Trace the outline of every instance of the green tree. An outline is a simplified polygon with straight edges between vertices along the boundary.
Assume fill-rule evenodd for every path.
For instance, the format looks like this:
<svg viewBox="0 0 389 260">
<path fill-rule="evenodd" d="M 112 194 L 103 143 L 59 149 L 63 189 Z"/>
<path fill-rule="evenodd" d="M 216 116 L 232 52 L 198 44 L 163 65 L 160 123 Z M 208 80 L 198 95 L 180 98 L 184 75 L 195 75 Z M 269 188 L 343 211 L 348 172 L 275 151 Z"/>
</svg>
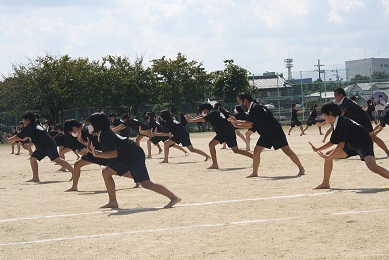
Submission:
<svg viewBox="0 0 389 260">
<path fill-rule="evenodd" d="M 212 73 L 213 86 L 211 92 L 215 96 L 222 99 L 225 102 L 230 103 L 235 102 L 238 94 L 242 92 L 246 92 L 251 93 L 253 90 L 252 86 L 250 86 L 248 79 L 248 72 L 243 68 L 237 65 L 235 65 L 233 60 L 226 60 L 224 61 L 226 68 L 222 71 L 217 71 Z"/>
<path fill-rule="evenodd" d="M 195 61 L 188 61 L 184 54 L 178 53 L 176 59 L 166 59 L 164 55 L 161 59 L 156 59 L 152 60 L 152 69 L 156 77 L 157 90 L 156 92 L 160 97 L 159 103 L 168 103 L 172 112 L 175 113 L 182 110 L 183 104 L 188 104 L 193 106 L 195 102 L 204 98 L 204 93 L 205 87 L 208 81 L 208 76 L 205 70 L 202 66 L 202 64 Z"/>
</svg>

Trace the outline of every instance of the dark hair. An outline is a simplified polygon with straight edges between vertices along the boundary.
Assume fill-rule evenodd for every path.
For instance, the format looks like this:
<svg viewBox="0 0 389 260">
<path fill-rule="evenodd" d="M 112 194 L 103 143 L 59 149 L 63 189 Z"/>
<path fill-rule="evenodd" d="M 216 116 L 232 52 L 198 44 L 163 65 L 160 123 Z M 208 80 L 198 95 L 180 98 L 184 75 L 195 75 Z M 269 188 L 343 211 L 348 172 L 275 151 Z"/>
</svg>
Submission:
<svg viewBox="0 0 389 260">
<path fill-rule="evenodd" d="M 94 130 L 93 133 L 97 133 L 97 132 L 110 130 L 110 122 L 108 117 L 102 112 L 95 112 L 97 113 L 93 113 L 89 118 L 89 121 L 91 125 L 92 125 Z"/>
<path fill-rule="evenodd" d="M 371 99 L 369 99 L 368 101 L 367 99 L 367 104 L 370 105 L 373 103 Z"/>
<path fill-rule="evenodd" d="M 350 97 L 351 100 L 356 101 L 358 99 L 357 96 L 353 95 Z"/>
<path fill-rule="evenodd" d="M 56 131 L 60 130 L 61 131 L 65 130 L 64 129 L 60 124 L 56 124 L 54 127 L 55 132 Z"/>
<path fill-rule="evenodd" d="M 78 127 L 78 128 L 82 126 L 82 123 L 79 121 L 75 119 L 67 119 L 69 120 L 65 120 L 63 129 L 65 134 L 69 134 L 71 132 L 73 127 Z"/>
<path fill-rule="evenodd" d="M 292 108 L 296 107 L 296 104 L 292 104 L 291 107 Z"/>
<path fill-rule="evenodd" d="M 345 90 L 342 88 L 338 88 L 334 90 L 334 93 L 338 93 L 336 94 L 340 95 L 346 96 Z"/>
<path fill-rule="evenodd" d="M 243 101 L 245 99 L 249 101 L 250 102 L 254 101 L 253 100 L 253 99 L 250 94 L 244 92 L 239 94 L 238 93 L 238 98 Z"/>
<path fill-rule="evenodd" d="M 165 121 L 168 122 L 173 122 L 173 121 L 170 111 L 166 110 L 163 110 L 159 112 L 159 116 Z"/>
<path fill-rule="evenodd" d="M 23 119 L 28 120 L 31 122 L 35 122 L 36 121 L 36 117 L 33 112 L 29 111 L 26 111 L 22 116 Z"/>
<path fill-rule="evenodd" d="M 123 114 L 121 117 L 121 119 L 130 119 L 130 118 L 127 114 Z"/>
<path fill-rule="evenodd" d="M 116 114 L 112 113 L 108 116 L 111 117 L 115 117 L 116 118 L 117 117 Z"/>
<path fill-rule="evenodd" d="M 45 120 L 44 123 L 45 124 L 49 124 L 47 125 L 51 126 L 51 122 L 49 120 Z"/>
<path fill-rule="evenodd" d="M 219 102 L 218 102 L 214 104 L 213 107 L 214 109 L 218 109 L 221 108 L 219 109 L 223 108 L 222 104 Z"/>
<path fill-rule="evenodd" d="M 323 105 L 321 109 L 321 113 L 323 114 L 335 116 L 340 116 L 341 114 L 341 110 L 339 106 L 337 104 L 333 103 L 330 103 Z"/>
<path fill-rule="evenodd" d="M 206 103 L 202 103 L 198 108 L 198 112 L 202 112 L 204 109 L 211 110 L 212 110 L 213 107 L 212 106 L 210 103 L 204 102 Z M 217 103 L 218 104 L 217 102 L 215 105 L 215 107 Z"/>
<path fill-rule="evenodd" d="M 237 105 L 236 104 L 235 109 L 237 112 L 238 113 L 244 113 L 244 112 L 243 108 L 239 105 Z"/>
<path fill-rule="evenodd" d="M 318 104 L 314 104 L 310 109 L 311 111 L 315 109 L 315 107 L 318 107 Z"/>
</svg>

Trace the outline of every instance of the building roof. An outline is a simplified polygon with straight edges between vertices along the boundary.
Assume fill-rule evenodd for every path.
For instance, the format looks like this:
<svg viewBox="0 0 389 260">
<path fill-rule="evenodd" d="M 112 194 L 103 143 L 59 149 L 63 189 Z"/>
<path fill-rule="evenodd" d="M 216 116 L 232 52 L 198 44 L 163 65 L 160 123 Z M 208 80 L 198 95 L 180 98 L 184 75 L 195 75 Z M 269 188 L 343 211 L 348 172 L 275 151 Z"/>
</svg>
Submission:
<svg viewBox="0 0 389 260">
<path fill-rule="evenodd" d="M 270 89 L 277 88 L 293 87 L 280 75 L 270 75 L 268 76 L 255 76 L 253 80 L 253 78 L 249 78 L 250 85 L 251 84 L 253 84 L 256 89 Z"/>
<path fill-rule="evenodd" d="M 334 92 L 332 91 L 330 92 L 315 92 L 305 97 L 316 98 L 320 98 L 318 97 L 325 99 L 334 99 Z"/>
<path fill-rule="evenodd" d="M 344 88 L 346 92 L 353 88 L 352 87 L 356 86 L 360 88 L 361 90 L 365 91 L 369 91 L 373 89 L 373 88 L 377 88 L 382 90 L 389 89 L 389 82 L 374 82 L 370 83 L 355 83 L 351 85 L 347 86 L 349 87 Z"/>
</svg>

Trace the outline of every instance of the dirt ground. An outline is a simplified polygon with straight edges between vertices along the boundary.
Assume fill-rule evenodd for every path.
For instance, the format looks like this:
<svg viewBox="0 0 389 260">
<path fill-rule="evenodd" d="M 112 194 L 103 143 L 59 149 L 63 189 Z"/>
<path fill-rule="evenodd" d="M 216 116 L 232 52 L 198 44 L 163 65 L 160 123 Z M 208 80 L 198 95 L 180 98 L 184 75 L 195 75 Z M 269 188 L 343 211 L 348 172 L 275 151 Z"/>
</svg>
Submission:
<svg viewBox="0 0 389 260">
<path fill-rule="evenodd" d="M 171 149 L 170 164 L 160 164 L 163 155 L 156 155 L 157 148 L 153 147 L 153 158 L 146 160 L 151 180 L 164 185 L 182 198 L 182 202 L 172 209 L 161 209 L 169 201 L 164 197 L 142 188 L 133 189 L 134 184 L 131 179 L 115 177 L 120 210 L 98 209 L 108 201 L 99 165 L 91 165 L 83 168 L 79 185 L 79 192 L 64 193 L 71 185 L 69 172 L 58 172 L 58 167 L 45 158 L 39 165 L 41 183 L 36 184 L 24 182 L 32 177 L 27 151 L 23 150 L 20 156 L 12 155 L 10 145 L 0 145 L 0 195 L 2 209 L 0 213 L 0 259 L 280 259 L 389 259 L 389 181 L 369 171 L 363 162 L 356 157 L 335 162 L 330 190 L 312 190 L 322 181 L 323 169 L 323 160 L 309 148 L 308 140 L 320 146 L 322 138 L 315 127 L 311 127 L 305 136 L 300 137 L 297 127 L 288 138 L 289 144 L 299 157 L 307 171 L 305 176 L 297 177 L 298 169 L 282 151 L 265 150 L 261 156 L 260 177 L 249 179 L 244 177 L 252 172 L 250 158 L 234 154 L 230 149 L 223 150 L 217 147 L 220 170 L 206 170 L 211 162 L 205 162 L 203 157 L 192 153 L 187 157 L 176 149 Z M 195 133 L 190 135 L 194 146 L 209 153 L 208 144 L 215 133 Z M 389 160 L 381 149 L 375 148 L 377 164 L 389 169 Z M 389 145 L 389 130 L 384 130 L 379 136 Z M 74 154 L 68 154 L 68 161 L 73 164 L 76 158 Z M 251 147 L 255 145 L 258 135 L 254 134 L 251 141 Z M 240 147 L 244 148 L 243 141 L 239 140 Z M 142 148 L 147 143 L 142 139 Z"/>
</svg>

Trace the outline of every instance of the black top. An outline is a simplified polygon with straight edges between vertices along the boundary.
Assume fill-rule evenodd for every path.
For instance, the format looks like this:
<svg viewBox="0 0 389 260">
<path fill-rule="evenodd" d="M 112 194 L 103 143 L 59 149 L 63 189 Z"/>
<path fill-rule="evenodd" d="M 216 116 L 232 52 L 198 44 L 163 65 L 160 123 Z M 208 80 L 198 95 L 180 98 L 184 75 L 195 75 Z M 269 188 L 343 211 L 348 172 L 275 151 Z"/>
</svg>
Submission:
<svg viewBox="0 0 389 260">
<path fill-rule="evenodd" d="M 161 132 L 163 131 L 163 128 L 160 123 L 154 120 L 150 120 L 150 122 L 148 122 L 148 128 L 154 130 L 152 131 Z"/>
<path fill-rule="evenodd" d="M 170 122 L 165 122 L 164 128 L 164 132 L 167 133 L 171 132 L 174 136 L 179 136 L 186 133 L 188 131 L 175 119 L 174 119 Z"/>
<path fill-rule="evenodd" d="M 115 118 L 113 122 L 112 121 L 112 126 L 115 127 L 121 124 L 122 122 L 119 118 Z"/>
<path fill-rule="evenodd" d="M 317 112 L 314 108 L 310 113 L 308 119 L 308 121 L 316 121 L 316 117 L 318 116 Z"/>
<path fill-rule="evenodd" d="M 26 127 L 22 129 L 20 133 L 17 136 L 22 139 L 26 137 L 30 137 L 37 149 L 41 149 L 51 145 L 56 146 L 56 144 L 53 138 L 45 131 L 41 125 L 38 125 L 34 122 L 30 122 Z"/>
<path fill-rule="evenodd" d="M 339 116 L 336 127 L 332 133 L 330 140 L 330 142 L 334 144 L 338 144 L 341 142 L 345 142 L 347 146 L 352 147 L 350 148 L 357 149 L 362 148 L 368 145 L 372 145 L 372 140 L 369 134 L 361 125 L 354 121 L 346 117 Z"/>
<path fill-rule="evenodd" d="M 208 115 L 203 118 L 210 123 L 218 135 L 226 137 L 227 136 L 233 136 L 235 135 L 235 131 L 232 125 L 227 120 L 227 119 L 224 114 L 220 111 L 216 110 L 212 110 Z"/>
<path fill-rule="evenodd" d="M 107 159 L 114 162 L 117 163 L 128 160 L 128 157 L 133 156 L 137 149 L 136 149 L 138 145 L 133 141 L 131 139 L 115 134 L 113 131 L 110 130 L 106 131 L 101 131 L 99 138 L 102 147 L 102 151 L 105 152 L 113 151 L 117 150 L 117 157 L 112 159 Z"/>
<path fill-rule="evenodd" d="M 345 112 L 342 116 L 347 117 L 353 120 L 363 126 L 367 131 L 371 131 L 370 129 L 372 128 L 370 119 L 369 118 L 367 113 L 358 105 L 351 100 L 346 97 L 345 96 L 343 102 L 339 105 L 341 109 Z"/>
<path fill-rule="evenodd" d="M 264 137 L 274 138 L 275 137 L 283 136 L 285 135 L 282 128 L 280 123 L 275 119 L 270 111 L 263 106 L 256 103 L 253 103 L 252 107 L 250 108 L 249 115 L 249 121 L 253 122 L 253 125 L 260 135 Z"/>
<path fill-rule="evenodd" d="M 99 142 L 97 137 L 89 133 L 88 126 L 86 125 L 84 125 L 81 131 L 81 139 L 86 142 L 88 141 L 88 137 L 92 143 L 96 150 L 100 150 L 101 152 L 102 148 L 100 142 Z"/>
<path fill-rule="evenodd" d="M 133 118 L 132 118 L 130 119 L 129 119 L 125 122 L 122 123 L 125 125 L 128 129 L 128 127 L 136 131 L 139 131 L 139 127 L 140 125 L 142 130 L 147 130 L 149 129 L 147 125 L 144 124 L 138 120 Z"/>
<path fill-rule="evenodd" d="M 291 114 L 291 120 L 294 121 L 298 121 L 297 109 L 296 111 L 296 109 L 292 109 Z"/>
</svg>

